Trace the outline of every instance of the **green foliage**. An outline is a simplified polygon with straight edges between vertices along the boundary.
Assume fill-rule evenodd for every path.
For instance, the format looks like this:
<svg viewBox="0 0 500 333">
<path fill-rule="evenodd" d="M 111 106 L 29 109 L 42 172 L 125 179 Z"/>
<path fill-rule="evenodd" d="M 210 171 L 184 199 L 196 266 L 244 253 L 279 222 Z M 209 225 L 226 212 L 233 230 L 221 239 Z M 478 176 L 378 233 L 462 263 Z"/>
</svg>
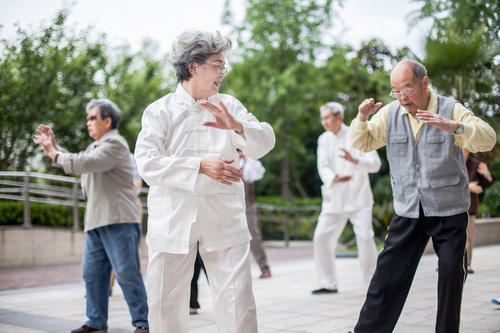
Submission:
<svg viewBox="0 0 500 333">
<path fill-rule="evenodd" d="M 91 98 L 106 97 L 114 101 L 123 110 L 123 119 L 120 129 L 133 149 L 140 126 L 140 118 L 145 107 L 156 99 L 167 93 L 174 83 L 164 70 L 165 60 L 155 60 L 152 56 L 156 50 L 154 44 L 146 42 L 142 51 L 131 53 L 127 46 L 110 52 L 104 36 L 99 36 L 95 42 L 90 37 L 91 29 L 74 33 L 66 24 L 70 9 L 60 10 L 49 26 L 36 31 L 30 32 L 18 27 L 16 39 L 12 42 L 5 39 L 0 40 L 2 48 L 0 56 L 0 139 L 0 170 L 32 170 L 31 160 L 40 150 L 33 142 L 34 131 L 40 123 L 45 123 L 53 127 L 58 144 L 73 152 L 82 151 L 91 141 L 87 134 L 85 106 Z M 57 168 L 50 172 L 63 172 Z"/>
<path fill-rule="evenodd" d="M 500 181 L 496 181 L 492 186 L 486 189 L 483 197 L 482 200 L 483 205 L 487 207 L 487 211 L 488 209 L 490 211 L 490 215 L 495 217 L 500 216 Z M 480 212 L 480 210 L 477 211 Z"/>
<path fill-rule="evenodd" d="M 73 227 L 73 222 L 72 217 L 73 211 L 72 207 L 56 205 L 52 205 L 30 202 L 30 209 L 31 223 L 34 225 L 41 225 L 59 227 Z M 22 201 L 12 201 L 0 200 L 0 225 L 22 225 L 23 223 L 24 206 Z M 83 228 L 84 212 L 84 208 L 79 208 L 80 218 L 80 227 Z"/>
<path fill-rule="evenodd" d="M 484 32 L 482 27 L 470 34 L 461 33 L 450 29 L 441 32 L 437 37 L 428 36 L 425 46 L 425 56 L 424 63 L 427 68 L 432 83 L 442 94 L 453 96 L 476 114 L 487 117 L 500 116 L 500 111 L 498 103 L 498 88 L 500 81 L 500 68 L 495 60 L 500 48 L 486 43 L 483 38 Z"/>
<path fill-rule="evenodd" d="M 464 33 L 470 35 L 480 27 L 484 27 L 485 31 L 485 38 L 489 41 L 493 41 L 497 43 L 500 31 L 500 25 L 498 24 L 500 16 L 500 3 L 496 0 L 483 0 L 479 1 L 475 0 L 414 0 L 414 2 L 422 3 L 422 7 L 411 15 L 413 23 L 420 20 L 428 18 L 432 19 L 433 25 L 431 33 L 435 34 L 450 28 L 456 31 L 460 34 Z"/>
<path fill-rule="evenodd" d="M 57 141 L 72 150 L 87 142 L 84 105 L 97 90 L 96 75 L 106 63 L 103 41 L 91 42 L 87 41 L 88 32 L 83 32 L 77 36 L 67 33 L 64 24 L 68 14 L 67 9 L 58 13 L 50 26 L 38 32 L 30 33 L 18 26 L 16 42 L 11 43 L 4 39 L 0 41 L 3 49 L 0 59 L 0 89 L 2 93 L 0 99 L 0 170 L 25 170 L 30 158 L 38 151 L 32 141 L 32 135 L 37 125 L 42 122 L 48 122 L 59 135 Z"/>
<path fill-rule="evenodd" d="M 261 120 L 269 122 L 273 127 L 277 136 L 276 146 L 273 153 L 264 159 L 264 165 L 275 175 L 270 185 L 275 188 L 281 188 L 270 193 L 281 193 L 282 197 L 288 200 L 292 198 L 291 182 L 300 182 L 300 169 L 298 161 L 313 160 L 313 156 L 306 154 L 307 150 L 302 139 L 309 136 L 311 128 L 317 128 L 317 97 L 316 99 L 318 69 L 314 63 L 317 53 L 322 50 L 321 35 L 330 26 L 333 1 L 269 0 L 248 0 L 245 19 L 241 25 L 233 27 L 239 35 L 238 41 L 241 48 L 241 62 L 235 66 L 226 80 L 226 86 L 242 101 L 245 106 Z"/>
<path fill-rule="evenodd" d="M 262 160 L 267 171 L 264 179 L 257 184 L 258 194 L 279 195 L 286 200 L 292 200 L 297 193 L 303 197 L 320 195 L 321 182 L 317 173 L 316 160 L 317 138 L 323 131 L 319 121 L 319 107 L 328 101 L 337 100 L 346 106 L 346 123 L 349 124 L 356 114 L 359 103 L 367 96 L 386 101 L 390 86 L 388 73 L 378 63 L 389 64 L 406 51 L 400 51 L 395 55 L 390 54 L 377 55 L 376 65 L 371 68 L 364 63 L 372 49 L 368 47 L 361 52 L 367 57 L 349 59 L 348 55 L 353 49 L 341 45 L 329 46 L 322 42 L 322 36 L 331 25 L 334 16 L 333 1 L 265 0 L 247 2 L 246 17 L 241 25 L 233 27 L 237 34 L 241 52 L 234 57 L 240 59 L 226 78 L 223 89 L 236 96 L 260 120 L 268 122 L 273 126 L 277 139 L 275 149 Z M 365 45 L 381 47 L 390 53 L 383 43 L 377 40 L 373 40 Z M 226 22 L 231 22 L 230 14 L 226 12 Z M 319 62 L 319 54 L 324 60 Z"/>
</svg>

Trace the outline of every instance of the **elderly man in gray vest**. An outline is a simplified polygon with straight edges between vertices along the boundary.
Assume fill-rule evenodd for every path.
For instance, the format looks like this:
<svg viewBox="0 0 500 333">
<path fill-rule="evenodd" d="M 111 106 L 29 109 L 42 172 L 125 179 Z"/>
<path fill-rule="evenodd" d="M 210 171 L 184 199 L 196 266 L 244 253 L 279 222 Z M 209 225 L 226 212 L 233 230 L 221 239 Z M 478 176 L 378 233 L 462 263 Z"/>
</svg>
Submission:
<svg viewBox="0 0 500 333">
<path fill-rule="evenodd" d="M 138 248 L 140 237 L 140 217 L 133 177 L 133 168 L 128 144 L 118 131 L 118 126 L 121 119 L 121 111 L 114 103 L 106 99 L 90 100 L 86 106 L 88 134 L 94 141 L 86 150 L 78 153 L 69 153 L 57 146 L 54 134 L 48 126 L 42 124 L 37 129 L 38 135 L 33 142 L 41 145 L 46 155 L 50 158 L 68 174 L 81 174 L 82 187 L 87 200 L 85 215 L 84 230 L 87 234 L 83 260 L 83 276 L 85 283 L 88 321 L 81 327 L 72 331 L 72 333 L 103 332 L 107 331 L 108 304 L 111 270 L 113 270 L 127 302 L 136 333 L 148 333 L 148 309 L 145 286 L 140 272 Z"/>
<path fill-rule="evenodd" d="M 365 287 L 367 287 L 375 270 L 377 254 L 372 225 L 372 208 L 374 202 L 368 174 L 376 172 L 380 169 L 381 162 L 376 151 L 365 153 L 351 147 L 349 139 L 349 127 L 343 123 L 344 115 L 344 108 L 340 103 L 330 102 L 320 107 L 321 117 L 321 123 L 326 131 L 318 137 L 317 161 L 318 171 L 323 184 L 321 188 L 322 196 L 322 206 L 314 236 L 314 257 L 319 285 L 319 289 L 313 290 L 312 294 L 336 293 L 338 289 L 335 256 L 335 249 L 339 238 L 348 220 L 352 223 L 355 234 L 359 260 Z"/>
<path fill-rule="evenodd" d="M 391 76 L 392 96 L 398 99 L 381 109 L 368 121 L 369 116 L 375 113 L 382 105 L 371 98 L 361 102 L 357 118 L 351 123 L 351 144 L 362 151 L 371 151 L 386 145 L 394 200 L 395 215 L 390 224 L 383 249 L 378 258 L 377 267 L 371 282 L 355 329 L 355 333 L 372 332 L 392 332 L 401 312 L 412 282 L 419 261 L 430 237 L 439 260 L 438 301 L 435 332 L 450 333 L 459 332 L 462 291 L 466 273 L 465 245 L 466 241 L 467 213 L 470 203 L 467 172 L 461 147 L 473 152 L 491 150 L 496 143 L 496 134 L 490 126 L 455 100 L 437 95 L 430 87 L 425 67 L 414 60 L 403 60 L 394 67 Z"/>
</svg>

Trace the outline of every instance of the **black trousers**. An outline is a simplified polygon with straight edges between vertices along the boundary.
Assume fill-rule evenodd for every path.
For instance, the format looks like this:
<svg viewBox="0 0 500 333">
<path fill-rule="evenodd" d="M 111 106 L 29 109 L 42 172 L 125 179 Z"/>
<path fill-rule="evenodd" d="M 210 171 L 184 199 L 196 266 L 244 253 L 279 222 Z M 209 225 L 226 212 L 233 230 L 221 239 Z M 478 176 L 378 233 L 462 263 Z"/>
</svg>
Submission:
<svg viewBox="0 0 500 333">
<path fill-rule="evenodd" d="M 438 301 L 436 323 L 436 333 L 453 333 L 459 331 L 461 305 L 463 286 L 466 276 L 466 258 L 465 253 L 466 231 L 468 219 L 467 212 L 447 217 L 425 217 L 421 207 L 419 217 L 415 219 L 396 216 L 391 220 L 383 250 L 378 257 L 376 270 L 370 284 L 364 305 L 361 310 L 358 322 L 354 330 L 357 333 L 379 333 L 392 332 L 400 315 L 421 257 L 430 237 L 432 237 L 433 246 L 438 257 Z"/>
<path fill-rule="evenodd" d="M 208 282 L 208 277 L 205 269 L 203 261 L 198 251 L 196 255 L 196 259 L 195 260 L 193 277 L 192 278 L 190 288 L 190 308 L 195 309 L 199 309 L 200 307 L 198 300 L 198 286 L 197 284 L 201 269 L 203 269 Z"/>
</svg>

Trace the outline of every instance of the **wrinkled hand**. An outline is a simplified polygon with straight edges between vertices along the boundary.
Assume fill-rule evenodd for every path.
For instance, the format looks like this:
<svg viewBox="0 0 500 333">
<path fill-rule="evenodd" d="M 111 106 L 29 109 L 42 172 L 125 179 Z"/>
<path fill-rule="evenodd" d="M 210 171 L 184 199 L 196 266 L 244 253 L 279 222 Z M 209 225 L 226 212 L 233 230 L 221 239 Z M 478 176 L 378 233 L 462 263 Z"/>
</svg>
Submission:
<svg viewBox="0 0 500 333">
<path fill-rule="evenodd" d="M 219 101 L 220 107 L 217 106 L 207 101 L 203 101 L 198 103 L 203 106 L 214 116 L 215 120 L 214 122 L 204 122 L 203 125 L 225 130 L 234 130 L 240 133 L 243 131 L 243 127 L 241 123 L 234 118 L 230 113 L 222 101 Z"/>
<path fill-rule="evenodd" d="M 226 160 L 218 158 L 205 158 L 201 161 L 199 173 L 204 174 L 213 179 L 221 183 L 228 185 L 232 185 L 233 182 L 239 182 L 243 175 L 241 170 L 230 165 L 235 161 L 233 160 Z"/>
<path fill-rule="evenodd" d="M 381 102 L 375 103 L 373 98 L 368 98 L 370 99 L 366 99 L 359 105 L 358 110 L 358 114 L 359 120 L 364 121 L 368 120 L 369 116 L 376 112 L 382 105 L 382 103 Z"/>
<path fill-rule="evenodd" d="M 334 183 L 339 182 L 346 182 L 350 180 L 353 177 L 349 175 L 345 176 L 340 176 L 336 175 L 333 181 Z"/>
<path fill-rule="evenodd" d="M 473 181 L 469 183 L 469 188 L 470 192 L 477 194 L 478 194 L 482 193 L 483 190 L 481 186 L 479 184 L 478 186 L 478 181 Z"/>
<path fill-rule="evenodd" d="M 433 113 L 428 111 L 421 110 L 417 110 L 416 115 L 417 119 L 424 121 L 424 123 L 434 126 L 444 131 L 453 132 L 459 127 L 459 123 L 443 117 L 438 114 Z"/>
<path fill-rule="evenodd" d="M 344 153 L 344 155 L 340 155 L 340 157 L 352 163 L 357 164 L 358 162 L 358 160 L 352 157 L 352 156 L 345 148 L 341 148 L 341 149 Z"/>
<path fill-rule="evenodd" d="M 37 130 L 38 135 L 33 139 L 34 143 L 40 145 L 47 156 L 53 160 L 54 160 L 57 155 L 58 152 L 56 147 L 54 144 L 54 138 L 49 135 Z"/>
<path fill-rule="evenodd" d="M 37 127 L 36 131 L 39 135 L 44 134 L 48 136 L 51 140 L 53 146 L 56 147 L 57 147 L 55 136 L 51 128 L 48 126 L 44 124 L 41 124 Z"/>
</svg>

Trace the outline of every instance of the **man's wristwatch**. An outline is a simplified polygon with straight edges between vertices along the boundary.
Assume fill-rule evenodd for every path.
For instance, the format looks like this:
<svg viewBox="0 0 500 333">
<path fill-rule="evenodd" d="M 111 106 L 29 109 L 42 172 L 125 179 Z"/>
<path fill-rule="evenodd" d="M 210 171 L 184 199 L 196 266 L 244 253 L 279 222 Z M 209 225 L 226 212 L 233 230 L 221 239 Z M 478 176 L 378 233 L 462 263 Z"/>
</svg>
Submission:
<svg viewBox="0 0 500 333">
<path fill-rule="evenodd" d="M 461 124 L 460 122 L 458 126 L 454 132 L 455 134 L 460 135 L 464 133 L 464 127 L 462 123 Z"/>
</svg>

